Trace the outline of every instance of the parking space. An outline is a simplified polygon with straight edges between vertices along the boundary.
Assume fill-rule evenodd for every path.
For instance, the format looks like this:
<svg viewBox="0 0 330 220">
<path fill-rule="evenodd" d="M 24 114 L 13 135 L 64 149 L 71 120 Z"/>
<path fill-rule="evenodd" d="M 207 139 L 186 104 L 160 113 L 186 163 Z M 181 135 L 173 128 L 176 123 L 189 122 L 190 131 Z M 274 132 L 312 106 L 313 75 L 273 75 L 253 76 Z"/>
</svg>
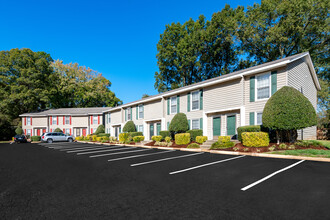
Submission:
<svg viewBox="0 0 330 220">
<path fill-rule="evenodd" d="M 50 210 L 43 205 L 42 207 L 59 218 L 69 216 L 65 214 L 61 215 L 55 212 L 59 207 L 76 216 L 94 218 L 90 215 L 97 210 L 97 218 L 107 217 L 126 218 L 162 219 L 163 217 L 201 219 L 227 218 L 280 219 L 302 219 L 307 218 L 320 219 L 329 216 L 330 212 L 323 209 L 324 205 L 330 202 L 330 188 L 327 184 L 330 180 L 328 163 L 305 161 L 214 154 L 173 150 L 148 149 L 135 147 L 113 146 L 76 143 L 42 143 L 38 144 L 28 144 L 24 149 L 21 144 L 5 150 L 11 159 L 0 160 L 0 167 L 15 166 L 14 159 L 20 165 L 30 166 L 28 173 L 23 174 L 23 178 L 28 185 L 33 183 L 50 189 L 52 204 L 46 203 L 56 208 Z M 14 153 L 15 149 L 19 151 L 25 151 L 25 157 Z M 35 180 L 30 180 L 28 175 L 37 176 Z M 5 190 L 6 180 L 1 185 L 1 189 Z M 6 169 L 0 174 L 3 180 Z M 70 195 L 67 199 L 59 194 Z M 6 194 L 0 200 L 3 204 Z M 39 159 L 32 163 L 34 157 Z M 42 200 L 36 200 L 39 205 Z M 80 213 L 71 210 L 80 210 Z M 39 170 L 42 163 L 42 171 Z M 48 172 L 42 175 L 38 173 Z"/>
</svg>

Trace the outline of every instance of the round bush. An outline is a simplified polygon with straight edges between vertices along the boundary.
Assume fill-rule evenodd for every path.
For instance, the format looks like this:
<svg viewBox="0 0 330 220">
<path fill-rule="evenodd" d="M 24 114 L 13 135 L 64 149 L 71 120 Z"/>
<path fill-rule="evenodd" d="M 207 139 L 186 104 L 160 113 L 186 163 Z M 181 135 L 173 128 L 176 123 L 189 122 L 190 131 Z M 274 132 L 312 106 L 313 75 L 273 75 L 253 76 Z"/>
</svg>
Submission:
<svg viewBox="0 0 330 220">
<path fill-rule="evenodd" d="M 169 130 L 170 132 L 175 134 L 180 133 L 185 133 L 189 128 L 188 122 L 186 114 L 182 113 L 177 113 L 173 118 L 169 126 Z"/>
<path fill-rule="evenodd" d="M 97 129 L 94 133 L 96 134 L 105 133 L 105 129 L 104 125 L 99 125 Z"/>
<path fill-rule="evenodd" d="M 312 126 L 316 125 L 317 121 L 316 112 L 313 106 L 309 100 L 301 93 L 297 90 L 292 87 L 284 86 L 273 95 L 267 102 L 264 108 L 262 119 L 263 126 L 271 129 L 278 130 L 294 130 L 301 129 Z"/>
<path fill-rule="evenodd" d="M 196 143 L 192 143 L 188 145 L 187 148 L 200 148 L 200 145 Z"/>
<path fill-rule="evenodd" d="M 18 135 L 22 135 L 23 133 L 23 129 L 21 127 L 17 127 L 15 131 L 16 134 Z"/>
<path fill-rule="evenodd" d="M 56 132 L 64 132 L 59 128 L 57 128 L 53 131 Z"/>
<path fill-rule="evenodd" d="M 135 125 L 133 121 L 128 121 L 123 128 L 123 132 L 136 132 L 136 129 Z"/>
</svg>

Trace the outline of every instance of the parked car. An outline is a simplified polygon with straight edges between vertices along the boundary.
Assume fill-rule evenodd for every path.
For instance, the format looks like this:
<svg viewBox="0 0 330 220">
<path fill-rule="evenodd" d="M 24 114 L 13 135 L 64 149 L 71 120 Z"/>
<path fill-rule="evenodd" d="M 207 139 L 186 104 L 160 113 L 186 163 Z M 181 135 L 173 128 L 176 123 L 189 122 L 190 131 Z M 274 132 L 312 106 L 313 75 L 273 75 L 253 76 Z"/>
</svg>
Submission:
<svg viewBox="0 0 330 220">
<path fill-rule="evenodd" d="M 59 132 L 47 132 L 43 134 L 41 138 L 41 141 L 49 143 L 60 141 L 74 142 L 74 138 L 72 136 Z"/>
<path fill-rule="evenodd" d="M 27 143 L 27 137 L 24 135 L 15 135 L 14 138 L 14 142 L 17 143 Z"/>
</svg>

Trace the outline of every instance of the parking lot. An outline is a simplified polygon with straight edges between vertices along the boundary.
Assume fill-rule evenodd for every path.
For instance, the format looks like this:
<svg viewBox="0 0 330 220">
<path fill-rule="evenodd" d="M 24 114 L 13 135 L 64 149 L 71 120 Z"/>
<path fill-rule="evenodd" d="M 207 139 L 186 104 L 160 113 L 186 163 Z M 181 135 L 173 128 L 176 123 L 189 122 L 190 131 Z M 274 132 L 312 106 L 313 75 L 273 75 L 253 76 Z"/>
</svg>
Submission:
<svg viewBox="0 0 330 220">
<path fill-rule="evenodd" d="M 164 150 L 117 146 L 111 146 L 76 143 L 41 143 L 39 144 L 0 144 L 0 197 L 1 219 L 31 219 L 44 218 L 57 219 L 61 218 L 78 219 L 193 219 L 326 219 L 330 217 L 330 163 L 296 160 L 290 160 L 214 154 L 199 152 L 189 152 L 174 150 Z"/>
</svg>

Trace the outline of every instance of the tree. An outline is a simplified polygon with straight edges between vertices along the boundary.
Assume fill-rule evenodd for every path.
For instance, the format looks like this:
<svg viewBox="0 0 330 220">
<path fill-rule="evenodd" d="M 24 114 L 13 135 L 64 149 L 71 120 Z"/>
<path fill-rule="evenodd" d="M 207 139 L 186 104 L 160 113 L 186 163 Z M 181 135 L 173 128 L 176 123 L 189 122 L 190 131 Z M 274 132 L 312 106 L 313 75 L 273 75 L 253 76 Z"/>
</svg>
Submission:
<svg viewBox="0 0 330 220">
<path fill-rule="evenodd" d="M 18 135 L 22 135 L 23 133 L 23 129 L 21 127 L 17 127 L 15 131 L 16 134 Z"/>
<path fill-rule="evenodd" d="M 56 132 L 62 132 L 60 133 L 64 132 L 59 128 L 57 128 L 53 131 Z"/>
<path fill-rule="evenodd" d="M 143 94 L 142 97 L 142 99 L 149 97 L 151 97 L 147 94 Z"/>
<path fill-rule="evenodd" d="M 189 126 L 186 114 L 182 113 L 177 113 L 173 118 L 170 123 L 169 128 L 170 133 L 171 131 L 172 137 L 175 134 L 180 133 L 184 133 L 189 130 Z"/>
<path fill-rule="evenodd" d="M 54 70 L 57 77 L 56 84 L 56 91 L 52 95 L 51 104 L 52 102 L 52 107 L 58 108 L 61 107 L 100 107 L 107 106 L 111 107 L 121 105 L 122 101 L 116 97 L 114 93 L 110 90 L 111 82 L 102 76 L 102 74 L 89 68 L 80 65 L 76 63 L 63 64 L 63 61 L 57 60 L 51 64 Z"/>
<path fill-rule="evenodd" d="M 136 129 L 135 125 L 133 121 L 130 121 L 126 122 L 126 123 L 123 128 L 123 132 L 135 132 L 136 130 Z"/>
<path fill-rule="evenodd" d="M 287 134 L 290 142 L 295 142 L 297 138 L 297 130 L 316 125 L 317 121 L 316 112 L 313 106 L 309 100 L 301 93 L 297 90 L 291 87 L 285 86 L 272 95 L 269 99 L 266 104 L 263 111 L 262 119 L 262 123 L 264 127 L 277 131 L 277 139 L 279 143 L 279 132 L 282 131 Z"/>
<path fill-rule="evenodd" d="M 94 133 L 96 134 L 105 133 L 105 129 L 104 125 L 101 124 L 101 126 L 100 124 Z"/>
</svg>

